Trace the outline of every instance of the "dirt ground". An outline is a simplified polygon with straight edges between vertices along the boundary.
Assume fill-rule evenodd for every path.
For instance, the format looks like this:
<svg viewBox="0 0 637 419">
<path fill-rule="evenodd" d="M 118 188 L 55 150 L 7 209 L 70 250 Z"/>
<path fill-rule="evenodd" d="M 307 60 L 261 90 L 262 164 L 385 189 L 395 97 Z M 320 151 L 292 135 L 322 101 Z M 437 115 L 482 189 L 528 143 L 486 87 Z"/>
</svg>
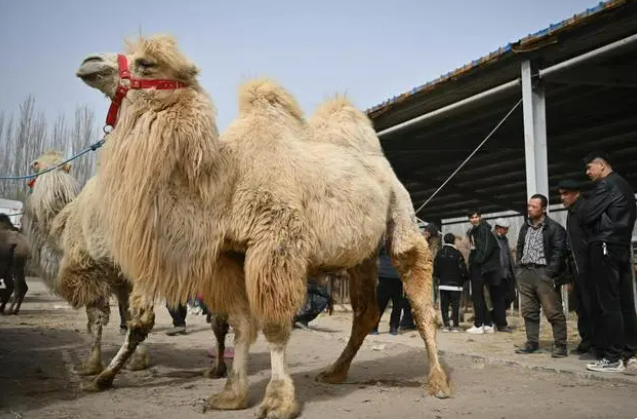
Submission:
<svg viewBox="0 0 637 419">
<path fill-rule="evenodd" d="M 413 331 L 396 337 L 384 333 L 367 339 L 353 364 L 346 385 L 328 385 L 315 382 L 313 378 L 339 355 L 348 337 L 351 314 L 341 312 L 329 317 L 323 315 L 311 324 L 313 330 L 295 330 L 289 348 L 290 369 L 296 384 L 298 398 L 304 404 L 302 417 L 307 419 L 342 418 L 512 418 L 637 418 L 637 380 L 626 376 L 600 377 L 585 374 L 582 361 L 572 356 L 558 364 L 548 354 L 534 355 L 519 362 L 513 353 L 513 344 L 523 342 L 523 332 L 472 337 L 465 334 L 438 334 L 444 364 L 453 384 L 454 396 L 447 400 L 438 400 L 425 394 L 422 384 L 426 379 L 426 356 L 422 342 Z M 224 418 L 252 418 L 269 379 L 269 354 L 262 336 L 252 348 L 250 362 L 250 409 L 246 411 L 201 413 L 202 400 L 221 389 L 225 380 L 203 379 L 202 374 L 210 361 L 205 352 L 214 345 L 213 336 L 203 316 L 188 316 L 189 335 L 169 337 L 163 333 L 170 325 L 170 318 L 164 307 L 157 307 L 156 327 L 148 342 L 153 364 L 149 370 L 138 372 L 124 371 L 116 380 L 114 389 L 99 394 L 84 393 L 78 389 L 82 379 L 74 371 L 89 351 L 85 312 L 71 310 L 65 303 L 51 296 L 39 281 L 30 279 L 30 291 L 20 316 L 0 316 L 0 418 L 160 418 L 199 419 L 207 417 Z M 105 333 L 105 357 L 107 361 L 113 356 L 122 339 L 118 332 L 117 308 L 113 305 L 111 322 Z"/>
</svg>

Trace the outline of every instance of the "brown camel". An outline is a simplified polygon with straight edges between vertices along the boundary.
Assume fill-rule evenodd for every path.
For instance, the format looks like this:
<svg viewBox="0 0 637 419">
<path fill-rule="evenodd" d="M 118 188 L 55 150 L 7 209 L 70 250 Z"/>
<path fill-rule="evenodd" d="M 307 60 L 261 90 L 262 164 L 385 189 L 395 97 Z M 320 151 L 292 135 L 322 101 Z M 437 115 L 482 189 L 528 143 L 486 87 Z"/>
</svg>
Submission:
<svg viewBox="0 0 637 419">
<path fill-rule="evenodd" d="M 429 356 L 429 392 L 443 398 L 450 394 L 447 378 L 439 362 L 435 338 L 435 311 L 432 306 L 431 283 L 432 259 L 425 240 L 417 228 L 413 204 L 382 153 L 344 147 L 337 141 L 316 141 L 295 100 L 286 90 L 269 80 L 255 80 L 243 85 L 239 94 L 239 116 L 219 139 L 212 102 L 197 81 L 198 69 L 182 55 L 173 39 L 159 35 L 130 45 L 127 55 L 105 54 L 87 56 L 76 75 L 114 100 L 115 109 L 120 108 L 117 123 L 102 151 L 98 173 L 99 188 L 109 198 L 101 207 L 114 258 L 134 283 L 131 301 L 133 316 L 125 342 L 113 362 L 120 363 L 152 328 L 152 301 L 159 296 L 182 302 L 198 291 L 211 311 L 227 313 L 236 335 L 234 363 L 224 390 L 207 401 L 207 407 L 218 409 L 242 409 L 247 407 L 247 361 L 249 348 L 259 328 L 270 343 L 272 377 L 258 411 L 259 418 L 291 418 L 299 413 L 294 385 L 287 369 L 285 351 L 291 332 L 293 317 L 305 299 L 307 275 L 348 268 L 356 315 L 349 344 L 337 362 L 320 377 L 327 382 L 342 381 L 360 344 L 380 316 L 374 300 L 377 243 L 385 236 L 393 262 L 399 270 Z M 355 128 L 361 119 L 331 119 L 336 137 L 345 124 Z M 113 377 L 108 368 L 94 382 L 97 389 L 110 385 Z"/>
<path fill-rule="evenodd" d="M 13 274 L 13 286 L 11 302 L 8 314 L 18 315 L 23 301 L 27 293 L 28 289 L 26 281 L 26 265 L 30 257 L 30 253 L 28 243 L 25 237 L 15 228 L 10 219 L 6 214 L 0 214 L 0 255 L 8 254 L 9 248 L 14 247 L 12 270 Z M 5 307 L 11 295 L 7 295 L 0 302 L 0 313 L 5 315 Z"/>
</svg>

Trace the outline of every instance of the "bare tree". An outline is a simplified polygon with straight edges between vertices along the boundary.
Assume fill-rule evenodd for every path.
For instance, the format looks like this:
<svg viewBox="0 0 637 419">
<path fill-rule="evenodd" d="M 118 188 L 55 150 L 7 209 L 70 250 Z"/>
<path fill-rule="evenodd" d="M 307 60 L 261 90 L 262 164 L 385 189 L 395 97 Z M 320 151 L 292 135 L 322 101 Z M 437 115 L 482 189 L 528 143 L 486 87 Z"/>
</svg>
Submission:
<svg viewBox="0 0 637 419">
<path fill-rule="evenodd" d="M 49 133 L 44 113 L 36 111 L 36 99 L 30 94 L 20 105 L 16 123 L 13 116 L 7 117 L 4 113 L 0 113 L 0 174 L 4 176 L 21 176 L 30 173 L 30 163 L 41 154 L 47 150 L 57 150 L 70 157 L 94 143 L 99 139 L 99 133 L 95 125 L 95 119 L 93 111 L 86 106 L 77 106 L 73 122 L 69 127 L 65 115 L 59 115 Z M 27 193 L 26 180 L 0 180 L 0 198 L 24 200 Z M 94 153 L 89 153 L 73 162 L 73 172 L 81 183 L 85 183 L 93 174 L 95 170 L 95 158 Z"/>
</svg>

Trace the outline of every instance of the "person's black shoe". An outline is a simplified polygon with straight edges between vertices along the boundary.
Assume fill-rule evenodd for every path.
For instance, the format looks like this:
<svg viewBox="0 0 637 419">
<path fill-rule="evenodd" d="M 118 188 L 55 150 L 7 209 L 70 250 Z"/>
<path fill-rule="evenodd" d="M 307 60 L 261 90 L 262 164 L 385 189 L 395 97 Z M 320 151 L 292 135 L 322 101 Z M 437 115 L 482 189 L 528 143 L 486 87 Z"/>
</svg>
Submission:
<svg viewBox="0 0 637 419">
<path fill-rule="evenodd" d="M 593 351 L 589 351 L 585 353 L 578 356 L 580 357 L 577 357 L 581 360 L 596 360 L 599 358 Z"/>
<path fill-rule="evenodd" d="M 567 357 L 568 353 L 567 354 L 567 349 L 565 345 L 555 345 L 553 348 L 552 353 L 552 357 L 555 358 L 562 358 Z"/>
<path fill-rule="evenodd" d="M 398 328 L 394 327 L 393 327 L 391 328 L 390 329 L 390 334 L 395 336 L 398 335 Z"/>
<path fill-rule="evenodd" d="M 539 351 L 539 347 L 538 343 L 526 342 L 524 346 L 524 347 L 516 349 L 515 353 L 522 354 L 528 354 L 535 353 Z"/>
<path fill-rule="evenodd" d="M 497 330 L 498 332 L 511 333 L 513 332 L 513 329 L 511 327 L 507 326 L 501 326 L 503 327 L 498 327 Z"/>
<path fill-rule="evenodd" d="M 579 354 L 581 355 L 585 354 L 589 352 L 591 348 L 589 344 L 584 342 L 580 342 L 580 344 L 574 349 L 571 352 L 575 354 Z"/>
</svg>

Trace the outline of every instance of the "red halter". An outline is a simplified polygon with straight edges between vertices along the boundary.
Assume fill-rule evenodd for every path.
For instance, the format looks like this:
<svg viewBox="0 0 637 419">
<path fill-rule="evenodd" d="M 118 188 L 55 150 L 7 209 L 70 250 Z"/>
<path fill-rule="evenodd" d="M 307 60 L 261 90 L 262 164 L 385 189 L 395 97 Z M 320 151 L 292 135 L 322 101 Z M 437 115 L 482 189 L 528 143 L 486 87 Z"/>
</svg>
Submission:
<svg viewBox="0 0 637 419">
<path fill-rule="evenodd" d="M 126 56 L 122 54 L 118 54 L 118 62 L 120 77 L 120 83 L 117 88 L 116 93 L 109 108 L 107 116 L 105 129 L 110 126 L 112 130 L 116 124 L 119 111 L 122 102 L 128 91 L 132 89 L 146 89 L 153 88 L 159 90 L 172 90 L 186 87 L 185 83 L 179 81 L 163 79 L 140 79 L 131 77 Z M 121 80 L 129 80 L 130 84 L 129 87 L 123 85 Z"/>
</svg>

